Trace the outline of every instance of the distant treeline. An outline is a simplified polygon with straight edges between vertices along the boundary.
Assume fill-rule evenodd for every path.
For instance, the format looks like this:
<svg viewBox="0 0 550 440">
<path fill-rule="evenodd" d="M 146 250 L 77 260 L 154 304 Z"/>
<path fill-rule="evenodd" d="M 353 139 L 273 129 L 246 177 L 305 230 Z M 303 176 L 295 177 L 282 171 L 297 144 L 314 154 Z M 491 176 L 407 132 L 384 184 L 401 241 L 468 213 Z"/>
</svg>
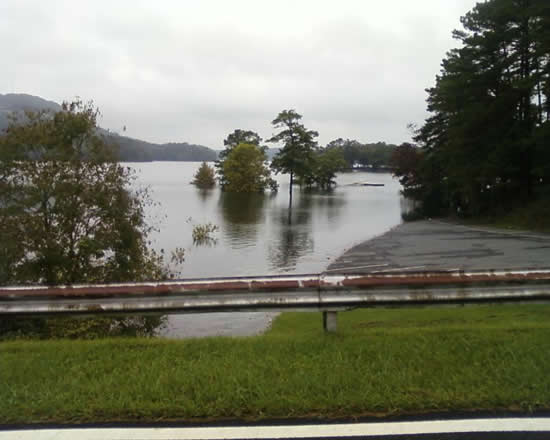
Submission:
<svg viewBox="0 0 550 440">
<path fill-rule="evenodd" d="M 464 30 L 454 32 L 454 36 L 462 45 L 448 52 L 434 86 L 428 90 L 428 109 L 430 116 L 417 131 L 415 139 L 418 145 L 405 145 L 399 148 L 395 156 L 396 172 L 405 188 L 405 194 L 420 201 L 424 215 L 444 215 L 450 212 L 472 215 L 497 215 L 528 201 L 543 199 L 550 176 L 550 5 L 548 0 L 491 0 L 479 3 L 461 19 Z"/>
<path fill-rule="evenodd" d="M 115 146 L 120 161 L 125 162 L 169 161 L 217 161 L 218 153 L 214 150 L 204 146 L 185 143 L 178 143 L 156 144 L 147 142 L 140 140 L 114 134 L 107 133 L 105 135 L 107 142 Z"/>
<path fill-rule="evenodd" d="M 389 169 L 391 165 L 391 158 L 397 145 L 391 144 L 386 144 L 385 142 L 369 143 L 363 144 L 355 140 L 346 139 L 346 141 L 340 138 L 327 144 L 326 149 L 336 149 L 342 152 L 342 154 L 349 168 L 357 167 L 357 166 L 369 168 L 374 170 Z"/>
</svg>

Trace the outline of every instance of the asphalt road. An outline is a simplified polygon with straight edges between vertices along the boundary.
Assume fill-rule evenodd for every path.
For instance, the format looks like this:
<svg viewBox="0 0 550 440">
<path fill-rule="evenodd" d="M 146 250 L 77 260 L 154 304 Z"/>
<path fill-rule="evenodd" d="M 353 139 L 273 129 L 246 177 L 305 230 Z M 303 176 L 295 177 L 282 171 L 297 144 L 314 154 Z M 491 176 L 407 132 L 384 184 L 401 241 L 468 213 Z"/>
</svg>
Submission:
<svg viewBox="0 0 550 440">
<path fill-rule="evenodd" d="M 471 227 L 439 221 L 416 221 L 402 224 L 382 235 L 353 247 L 328 267 L 327 273 L 361 273 L 388 272 L 402 270 L 420 271 L 441 270 L 513 270 L 550 268 L 550 235 L 525 232 L 507 231 L 478 227 Z"/>
</svg>

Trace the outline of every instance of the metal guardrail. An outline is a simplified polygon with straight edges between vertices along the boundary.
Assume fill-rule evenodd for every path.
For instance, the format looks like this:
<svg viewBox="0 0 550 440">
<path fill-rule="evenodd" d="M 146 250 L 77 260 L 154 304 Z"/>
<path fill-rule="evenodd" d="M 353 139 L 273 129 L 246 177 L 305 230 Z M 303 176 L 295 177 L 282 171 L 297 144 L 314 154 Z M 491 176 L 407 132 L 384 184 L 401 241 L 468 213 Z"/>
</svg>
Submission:
<svg viewBox="0 0 550 440">
<path fill-rule="evenodd" d="M 529 301 L 550 302 L 550 270 L 502 270 L 498 271 L 473 271 L 403 272 L 338 275 L 317 274 L 309 275 L 197 279 L 164 282 L 97 285 L 0 287 L 0 315 L 60 315 L 131 314 L 156 313 L 169 314 L 240 311 L 283 311 L 290 310 L 323 312 L 324 329 L 328 331 L 336 331 L 337 312 L 360 307 L 460 304 L 491 302 L 524 302 Z"/>
</svg>

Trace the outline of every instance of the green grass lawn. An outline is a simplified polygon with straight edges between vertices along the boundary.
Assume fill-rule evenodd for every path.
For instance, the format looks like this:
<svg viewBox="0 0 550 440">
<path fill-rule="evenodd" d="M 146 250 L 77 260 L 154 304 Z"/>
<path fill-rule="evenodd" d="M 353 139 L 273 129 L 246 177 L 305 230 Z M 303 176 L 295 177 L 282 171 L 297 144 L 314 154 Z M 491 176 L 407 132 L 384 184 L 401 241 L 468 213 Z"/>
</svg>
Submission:
<svg viewBox="0 0 550 440">
<path fill-rule="evenodd" d="M 461 221 L 467 224 L 474 225 L 487 226 L 506 229 L 550 233 L 550 203 L 549 199 L 550 191 L 544 197 L 526 204 L 510 208 L 496 215 L 489 217 L 485 216 L 462 219 Z"/>
<path fill-rule="evenodd" d="M 144 339 L 119 339 L 88 341 L 16 341 L 0 343 L 0 423 L 129 421 L 136 422 L 230 418 L 251 419 L 317 416 L 329 417 L 395 414 L 478 409 L 515 410 L 529 411 L 550 406 L 550 305 L 523 305 L 422 309 L 374 309 L 340 313 L 338 334 L 327 335 L 321 330 L 321 314 L 291 313 L 280 315 L 266 335 L 248 338 L 215 338 L 177 341 Z"/>
</svg>

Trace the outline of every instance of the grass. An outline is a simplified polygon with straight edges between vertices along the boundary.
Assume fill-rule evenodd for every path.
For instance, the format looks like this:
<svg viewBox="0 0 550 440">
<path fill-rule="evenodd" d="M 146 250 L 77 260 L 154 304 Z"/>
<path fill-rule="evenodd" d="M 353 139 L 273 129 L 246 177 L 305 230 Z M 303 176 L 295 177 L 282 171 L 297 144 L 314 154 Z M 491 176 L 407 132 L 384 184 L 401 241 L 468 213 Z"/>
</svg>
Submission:
<svg viewBox="0 0 550 440">
<path fill-rule="evenodd" d="M 289 417 L 342 417 L 483 409 L 528 411 L 550 408 L 550 307 L 543 305 L 523 305 L 425 309 L 374 309 L 340 313 L 338 334 L 323 335 L 320 314 L 287 314 L 279 315 L 267 335 L 248 338 L 212 338 L 197 340 L 118 339 L 91 341 L 16 341 L 0 343 L 0 423 L 63 422 L 68 423 L 128 421 L 143 422 L 179 420 L 254 419 Z"/>
<path fill-rule="evenodd" d="M 538 200 L 522 205 L 511 208 L 505 212 L 498 216 L 473 218 L 466 220 L 466 223 L 482 225 L 495 227 L 503 229 L 534 231 L 546 233 L 550 233 L 550 200 L 547 196 Z"/>
</svg>

